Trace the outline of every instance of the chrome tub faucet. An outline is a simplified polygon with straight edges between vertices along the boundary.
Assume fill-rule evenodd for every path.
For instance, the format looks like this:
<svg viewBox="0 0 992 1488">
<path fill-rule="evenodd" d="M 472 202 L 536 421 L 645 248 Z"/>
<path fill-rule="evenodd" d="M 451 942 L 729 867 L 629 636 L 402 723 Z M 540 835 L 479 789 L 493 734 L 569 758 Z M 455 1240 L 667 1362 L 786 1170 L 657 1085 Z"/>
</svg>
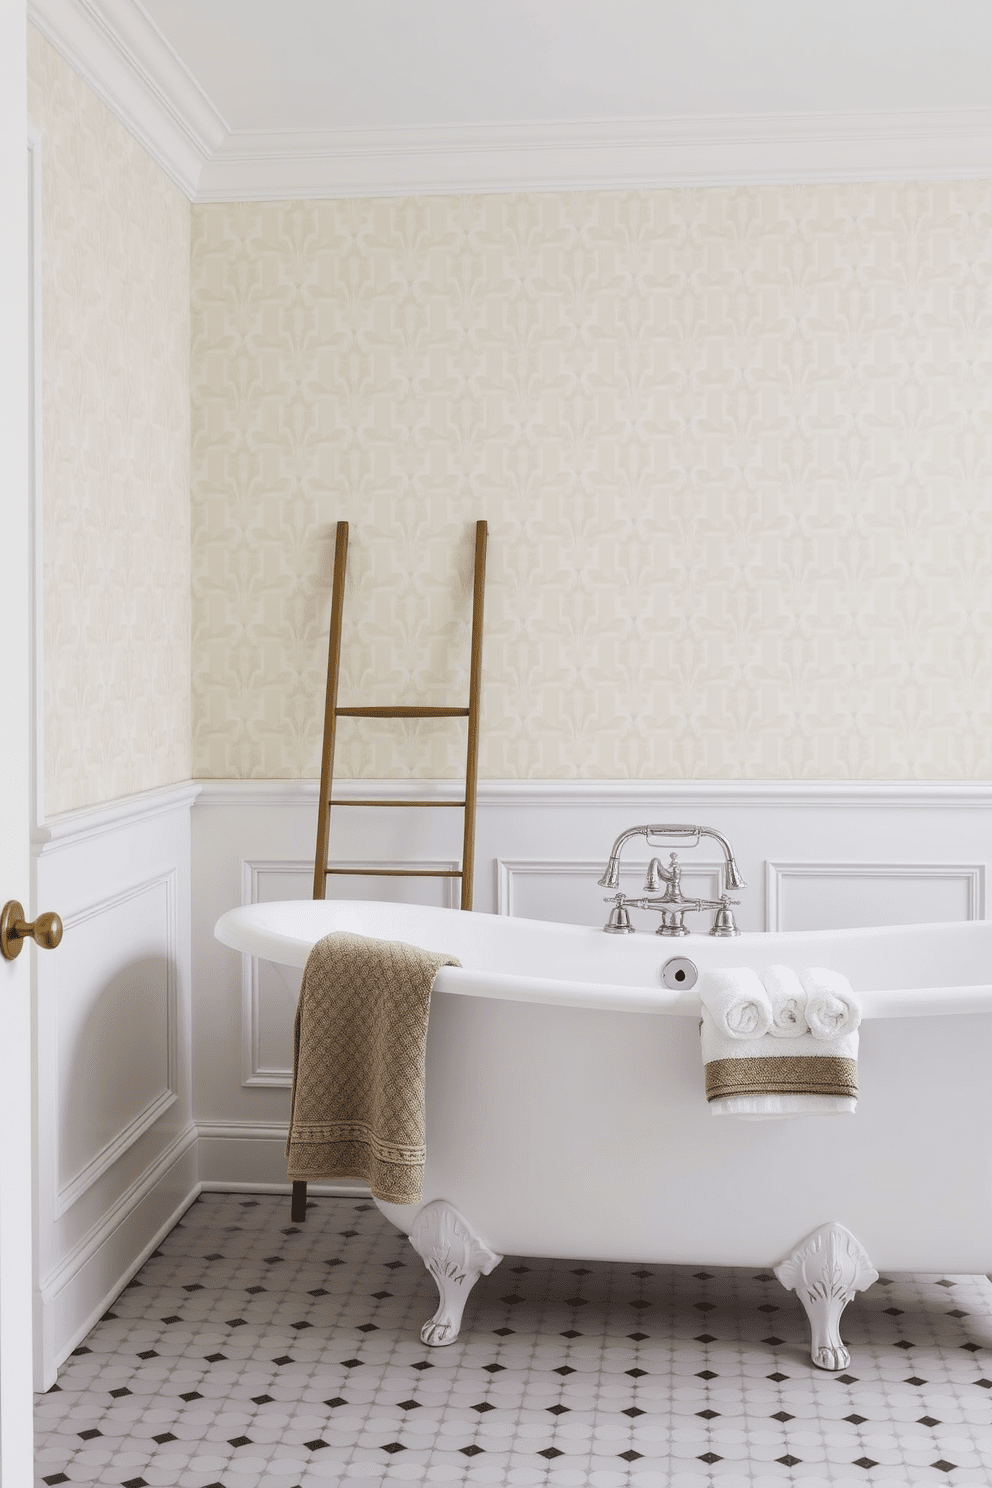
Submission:
<svg viewBox="0 0 992 1488">
<path fill-rule="evenodd" d="M 716 911 L 710 935 L 725 937 L 739 934 L 730 906 L 739 902 L 725 893 L 716 901 L 684 897 L 681 887 L 682 868 L 676 852 L 671 852 L 667 869 L 656 856 L 650 861 L 644 886 L 645 896 L 631 898 L 622 892 L 605 901 L 614 905 L 604 929 L 609 933 L 619 934 L 634 933 L 629 913 L 630 908 L 641 908 L 660 912 L 663 920 L 656 933 L 663 936 L 680 937 L 690 933 L 684 922 L 685 913 L 710 909 Z M 720 845 L 725 857 L 724 879 L 727 890 L 746 887 L 727 840 L 723 835 L 710 828 L 677 824 L 654 824 L 629 828 L 620 834 L 614 843 L 604 874 L 598 881 L 600 886 L 619 890 L 620 856 L 624 846 L 632 837 L 643 836 L 650 846 L 660 845 L 655 839 L 693 839 L 685 844 L 694 848 L 703 836 L 713 837 Z M 664 891 L 659 897 L 653 897 L 663 884 Z"/>
</svg>

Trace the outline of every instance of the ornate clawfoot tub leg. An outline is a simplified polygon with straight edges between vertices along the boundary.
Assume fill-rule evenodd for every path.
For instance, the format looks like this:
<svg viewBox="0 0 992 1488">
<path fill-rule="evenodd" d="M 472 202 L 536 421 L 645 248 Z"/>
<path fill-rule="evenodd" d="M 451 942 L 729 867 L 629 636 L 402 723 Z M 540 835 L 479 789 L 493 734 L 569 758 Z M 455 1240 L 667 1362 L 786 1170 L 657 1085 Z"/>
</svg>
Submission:
<svg viewBox="0 0 992 1488">
<path fill-rule="evenodd" d="M 795 1291 L 805 1309 L 811 1325 L 811 1359 L 819 1368 L 834 1371 L 847 1368 L 851 1358 L 840 1337 L 839 1325 L 842 1312 L 856 1291 L 864 1290 L 879 1278 L 861 1244 L 849 1231 L 838 1223 L 830 1223 L 820 1227 L 797 1246 L 790 1256 L 774 1268 L 775 1275 L 786 1288 Z"/>
<path fill-rule="evenodd" d="M 421 1329 L 421 1340 L 432 1347 L 452 1344 L 457 1338 L 466 1301 L 480 1275 L 488 1275 L 504 1258 L 490 1249 L 479 1238 L 456 1208 L 444 1200 L 434 1200 L 418 1214 L 409 1235 L 409 1240 L 423 1260 L 438 1287 L 440 1303 L 434 1315 Z"/>
</svg>

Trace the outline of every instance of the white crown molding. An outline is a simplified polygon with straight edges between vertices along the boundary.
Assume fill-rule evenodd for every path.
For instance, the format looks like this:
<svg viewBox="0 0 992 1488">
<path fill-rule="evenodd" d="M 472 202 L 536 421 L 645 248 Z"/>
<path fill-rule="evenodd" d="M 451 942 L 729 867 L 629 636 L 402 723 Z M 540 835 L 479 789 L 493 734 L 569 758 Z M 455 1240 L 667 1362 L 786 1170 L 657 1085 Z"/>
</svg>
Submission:
<svg viewBox="0 0 992 1488">
<path fill-rule="evenodd" d="M 195 199 L 203 165 L 213 156 L 229 131 L 226 123 L 137 0 L 27 0 L 28 19 L 57 50 L 188 198 Z"/>
<path fill-rule="evenodd" d="M 970 178 L 992 176 L 992 110 L 943 110 L 866 113 L 724 116 L 630 120 L 541 122 L 400 129 L 234 132 L 214 151 L 200 178 L 197 201 L 388 196 L 421 194 L 646 188 L 841 181 Z"/>
<path fill-rule="evenodd" d="M 967 109 L 546 121 L 399 128 L 233 131 L 137 0 L 28 0 L 28 17 L 192 201 L 271 200 L 414 195 L 863 181 L 986 178 L 992 176 L 992 109 Z"/>
<path fill-rule="evenodd" d="M 871 809 L 942 808 L 992 808 L 992 782 L 935 782 L 658 780 L 480 780 L 478 787 L 479 808 L 549 804 L 606 805 L 688 803 L 702 805 L 853 806 Z M 195 809 L 273 807 L 315 809 L 320 784 L 315 780 L 200 781 Z M 453 781 L 389 780 L 336 781 L 335 790 L 345 794 L 360 793 L 365 799 L 437 796 L 442 798 L 451 791 Z"/>
</svg>

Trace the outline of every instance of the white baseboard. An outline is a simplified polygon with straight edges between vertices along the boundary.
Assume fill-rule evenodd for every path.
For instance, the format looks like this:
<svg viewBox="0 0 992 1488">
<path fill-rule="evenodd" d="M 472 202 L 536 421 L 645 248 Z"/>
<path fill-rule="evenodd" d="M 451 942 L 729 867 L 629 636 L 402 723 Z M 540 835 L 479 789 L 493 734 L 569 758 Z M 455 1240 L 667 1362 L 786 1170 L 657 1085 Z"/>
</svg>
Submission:
<svg viewBox="0 0 992 1488">
<path fill-rule="evenodd" d="M 106 1213 L 81 1242 L 39 1286 L 39 1322 L 42 1334 L 38 1341 L 36 1365 L 39 1376 L 37 1388 L 44 1390 L 54 1383 L 58 1367 L 83 1339 L 172 1228 L 198 1193 L 196 1129 L 191 1124 L 128 1192 Z"/>
<path fill-rule="evenodd" d="M 204 1122 L 199 1125 L 199 1174 L 201 1186 L 207 1190 L 222 1192 L 253 1191 L 290 1194 L 291 1185 L 286 1176 L 285 1148 L 287 1135 L 287 1123 L 232 1122 Z M 308 1192 L 315 1196 L 369 1196 L 368 1185 L 358 1180 L 345 1179 L 308 1185 Z"/>
<path fill-rule="evenodd" d="M 36 1343 L 36 1390 L 47 1390 L 55 1381 L 58 1369 L 102 1317 L 201 1192 L 284 1194 L 288 1200 L 293 1186 L 285 1175 L 285 1126 L 260 1123 L 205 1123 L 200 1131 L 191 1123 L 82 1241 L 39 1286 L 39 1333 Z M 343 1179 L 308 1184 L 308 1196 L 368 1198 L 371 1190 L 362 1180 Z"/>
<path fill-rule="evenodd" d="M 255 1193 L 284 1195 L 288 1198 L 291 1194 L 292 1185 L 287 1179 L 281 1183 L 221 1181 L 204 1181 L 200 1186 L 202 1192 L 235 1193 Z M 308 1196 L 314 1198 L 326 1197 L 371 1198 L 371 1191 L 367 1184 L 359 1180 L 342 1179 L 331 1182 L 309 1182 L 307 1188 Z"/>
</svg>

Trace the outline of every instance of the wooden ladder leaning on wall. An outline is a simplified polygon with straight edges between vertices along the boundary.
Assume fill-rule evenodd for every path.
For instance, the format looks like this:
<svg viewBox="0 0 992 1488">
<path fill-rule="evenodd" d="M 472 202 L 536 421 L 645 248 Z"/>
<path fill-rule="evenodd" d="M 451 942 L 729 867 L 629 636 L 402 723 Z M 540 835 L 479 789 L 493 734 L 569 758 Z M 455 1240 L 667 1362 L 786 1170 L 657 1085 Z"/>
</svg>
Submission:
<svg viewBox="0 0 992 1488">
<path fill-rule="evenodd" d="M 321 771 L 313 892 L 313 899 L 325 899 L 327 878 L 332 875 L 447 877 L 461 879 L 460 908 L 472 909 L 484 594 L 488 528 L 485 520 L 476 523 L 471 647 L 468 706 L 395 706 L 339 707 L 337 703 L 349 524 L 345 520 L 337 522 L 330 625 Z M 386 719 L 465 718 L 468 722 L 464 796 L 460 800 L 332 798 L 336 719 L 343 717 Z M 461 808 L 464 812 L 462 861 L 459 869 L 400 869 L 384 867 L 331 867 L 328 862 L 331 807 L 433 808 Z M 291 1219 L 296 1224 L 306 1219 L 307 1182 L 292 1182 Z"/>
</svg>

